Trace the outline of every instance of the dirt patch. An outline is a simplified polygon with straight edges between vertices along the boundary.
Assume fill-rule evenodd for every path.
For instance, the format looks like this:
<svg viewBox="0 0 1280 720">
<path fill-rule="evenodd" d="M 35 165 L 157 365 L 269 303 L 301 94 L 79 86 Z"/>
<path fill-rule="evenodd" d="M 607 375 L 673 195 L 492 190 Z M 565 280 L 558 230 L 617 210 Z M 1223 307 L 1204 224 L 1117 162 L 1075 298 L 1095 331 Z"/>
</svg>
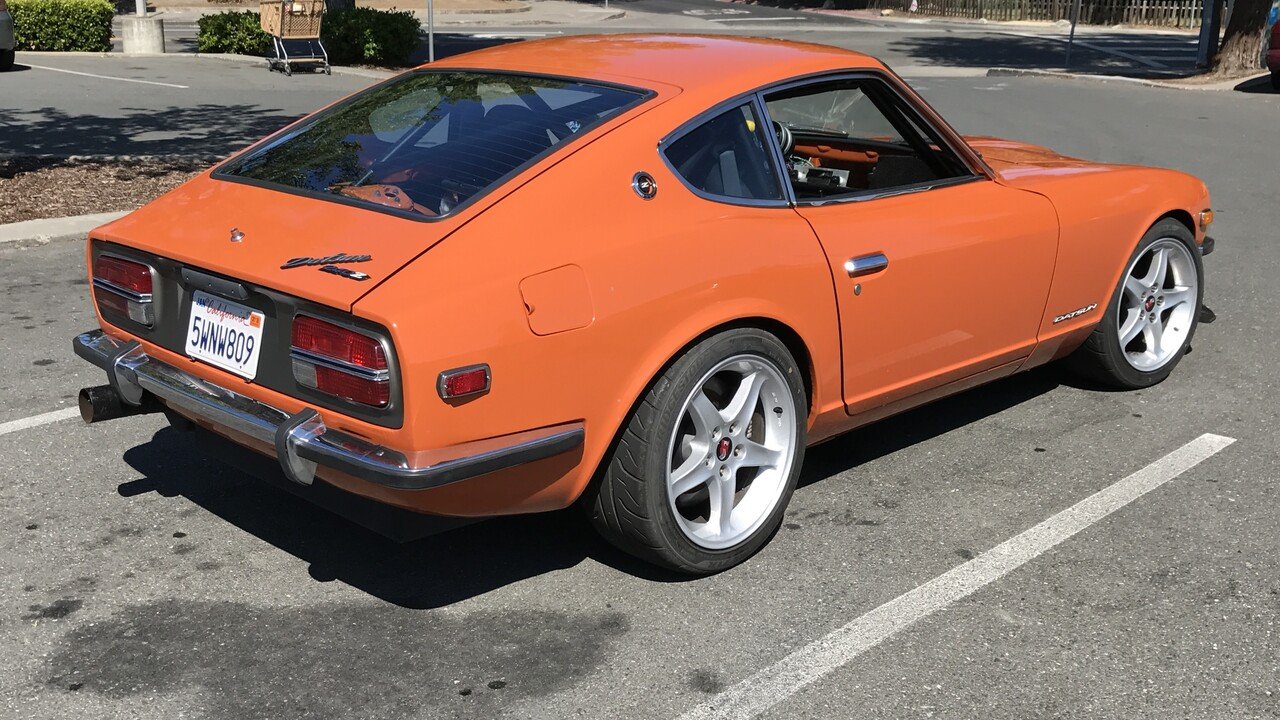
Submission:
<svg viewBox="0 0 1280 720">
<path fill-rule="evenodd" d="M 135 209 L 184 182 L 205 167 L 205 162 L 181 158 L 150 158 L 119 160 L 21 157 L 0 160 L 0 224 L 36 219 Z"/>
</svg>

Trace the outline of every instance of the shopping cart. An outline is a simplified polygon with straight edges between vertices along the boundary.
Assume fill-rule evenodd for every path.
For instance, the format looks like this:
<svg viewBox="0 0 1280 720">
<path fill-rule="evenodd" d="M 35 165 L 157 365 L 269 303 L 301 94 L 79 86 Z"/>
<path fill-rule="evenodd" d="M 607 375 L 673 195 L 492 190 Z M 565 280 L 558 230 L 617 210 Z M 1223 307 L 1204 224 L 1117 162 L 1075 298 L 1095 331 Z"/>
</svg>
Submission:
<svg viewBox="0 0 1280 720">
<path fill-rule="evenodd" d="M 275 58 L 268 58 L 269 69 L 282 71 L 291 77 L 294 64 L 320 64 L 326 74 L 332 74 L 327 55 L 320 38 L 321 22 L 325 7 L 325 0 L 260 0 L 260 21 L 262 29 L 273 38 Z"/>
</svg>

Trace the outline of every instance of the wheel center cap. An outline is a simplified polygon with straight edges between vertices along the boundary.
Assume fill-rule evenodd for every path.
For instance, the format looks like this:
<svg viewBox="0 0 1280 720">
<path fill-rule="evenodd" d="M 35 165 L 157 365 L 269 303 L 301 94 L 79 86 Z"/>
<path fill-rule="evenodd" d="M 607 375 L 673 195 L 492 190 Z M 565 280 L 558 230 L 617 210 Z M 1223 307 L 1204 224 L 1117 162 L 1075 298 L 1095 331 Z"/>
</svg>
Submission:
<svg viewBox="0 0 1280 720">
<path fill-rule="evenodd" d="M 726 461 L 732 452 L 732 441 L 726 437 L 725 438 L 721 438 L 716 447 L 716 456 L 719 461 Z"/>
<path fill-rule="evenodd" d="M 1155 296 L 1149 296 L 1144 302 L 1145 311 L 1149 312 L 1153 310 L 1156 304 L 1156 300 Z"/>
</svg>

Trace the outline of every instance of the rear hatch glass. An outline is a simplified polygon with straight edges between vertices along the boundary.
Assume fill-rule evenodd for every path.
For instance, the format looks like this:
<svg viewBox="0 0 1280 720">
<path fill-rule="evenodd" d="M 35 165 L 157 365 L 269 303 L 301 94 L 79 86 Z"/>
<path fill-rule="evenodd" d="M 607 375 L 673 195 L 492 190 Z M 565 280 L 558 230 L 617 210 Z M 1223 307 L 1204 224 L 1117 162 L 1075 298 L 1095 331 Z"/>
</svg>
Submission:
<svg viewBox="0 0 1280 720">
<path fill-rule="evenodd" d="M 591 128 L 646 98 L 645 91 L 593 82 L 541 76 L 465 71 L 445 72 L 423 71 L 409 73 L 356 95 L 217 169 L 213 176 L 370 207 L 420 219 L 431 219 L 452 213 Z"/>
</svg>

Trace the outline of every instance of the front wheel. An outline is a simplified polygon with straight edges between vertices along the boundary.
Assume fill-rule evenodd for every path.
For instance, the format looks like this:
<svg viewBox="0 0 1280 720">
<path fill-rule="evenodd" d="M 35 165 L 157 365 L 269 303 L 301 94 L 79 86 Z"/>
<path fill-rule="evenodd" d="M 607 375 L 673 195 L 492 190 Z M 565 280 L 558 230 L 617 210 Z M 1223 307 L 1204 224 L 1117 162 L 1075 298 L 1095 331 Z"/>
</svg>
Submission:
<svg viewBox="0 0 1280 720">
<path fill-rule="evenodd" d="M 1273 90 L 1280 92 L 1280 71 L 1273 71 L 1270 76 L 1270 80 Z"/>
<path fill-rule="evenodd" d="M 769 333 L 755 329 L 736 329 L 708 338 L 685 353 L 657 381 L 633 413 L 611 453 L 602 477 L 587 499 L 590 519 L 603 536 L 621 549 L 646 560 L 687 574 L 706 575 L 738 565 L 759 550 L 776 531 L 793 491 L 803 458 L 806 439 L 807 406 L 800 372 L 785 345 Z"/>
<path fill-rule="evenodd" d="M 1186 353 L 1196 329 L 1203 296 L 1203 265 L 1191 232 L 1177 220 L 1165 219 L 1153 226 L 1143 237 L 1130 259 L 1099 325 L 1083 345 L 1067 361 L 1080 374 L 1107 385 L 1124 389 L 1136 389 L 1151 386 L 1165 379 Z"/>
<path fill-rule="evenodd" d="M 0 50 L 0 71 L 8 70 L 12 68 L 15 62 L 16 52 L 13 48 L 9 50 Z"/>
</svg>

